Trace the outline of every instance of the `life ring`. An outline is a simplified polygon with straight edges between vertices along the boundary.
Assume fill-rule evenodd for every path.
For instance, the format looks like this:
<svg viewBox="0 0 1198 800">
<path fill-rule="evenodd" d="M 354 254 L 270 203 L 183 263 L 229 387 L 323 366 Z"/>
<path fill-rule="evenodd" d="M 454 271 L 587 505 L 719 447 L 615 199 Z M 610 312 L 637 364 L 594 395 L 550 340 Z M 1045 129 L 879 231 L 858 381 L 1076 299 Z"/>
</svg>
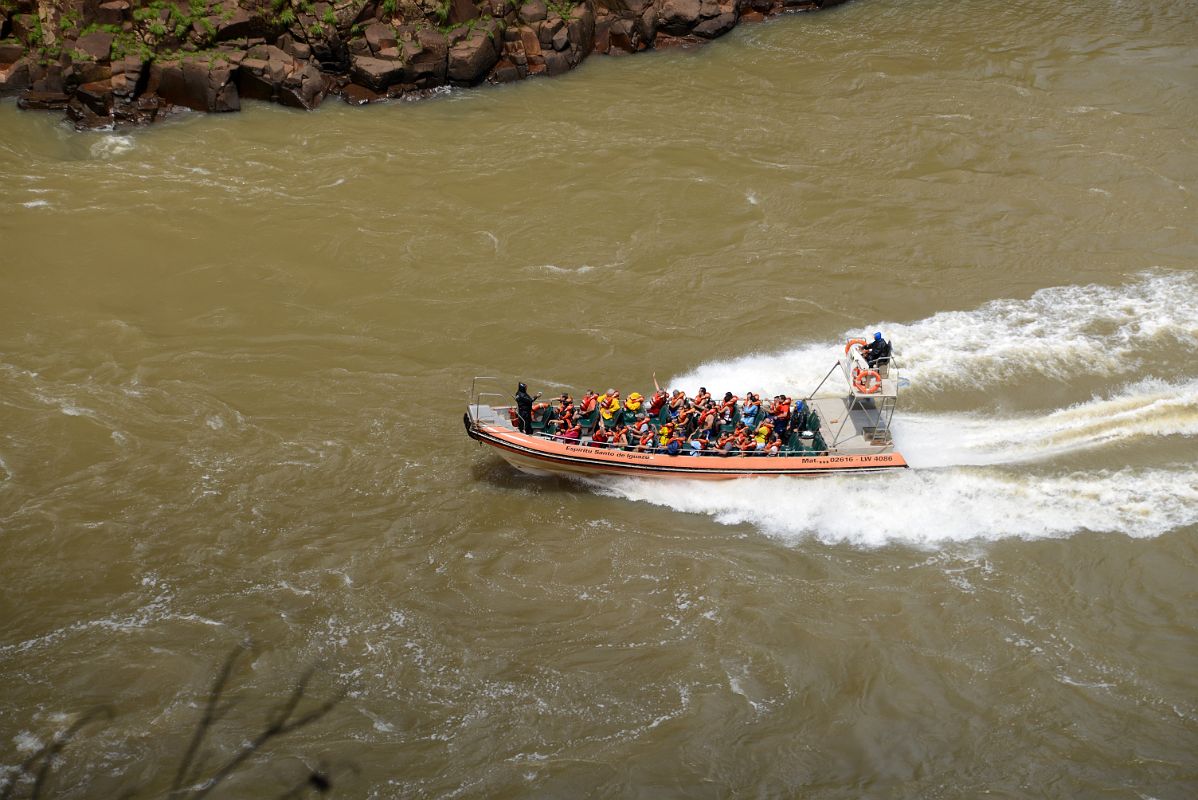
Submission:
<svg viewBox="0 0 1198 800">
<path fill-rule="evenodd" d="M 872 394 L 876 393 L 881 389 L 882 381 L 881 377 L 878 371 L 874 370 L 866 370 L 855 373 L 853 381 L 853 388 L 858 392 L 862 394 Z"/>
<path fill-rule="evenodd" d="M 868 340 L 858 338 L 856 339 L 850 339 L 847 343 L 845 347 L 845 354 L 848 355 L 854 345 L 858 345 L 863 346 L 868 344 Z"/>
</svg>

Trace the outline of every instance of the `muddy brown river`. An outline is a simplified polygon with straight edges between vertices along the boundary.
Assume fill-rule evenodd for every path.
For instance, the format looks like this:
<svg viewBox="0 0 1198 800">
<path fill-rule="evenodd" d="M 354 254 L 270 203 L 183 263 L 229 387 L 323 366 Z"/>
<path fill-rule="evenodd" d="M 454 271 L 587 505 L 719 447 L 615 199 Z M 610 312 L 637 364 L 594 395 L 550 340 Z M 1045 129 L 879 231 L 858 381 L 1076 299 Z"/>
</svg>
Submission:
<svg viewBox="0 0 1198 800">
<path fill-rule="evenodd" d="M 592 60 L 567 76 L 356 110 L 332 101 L 313 114 L 248 102 L 240 115 L 182 115 L 145 130 L 76 134 L 57 117 L 0 104 L 0 778 L 18 798 L 35 788 L 19 765 L 83 718 L 55 761 L 42 797 L 166 796 L 224 659 L 243 641 L 221 708 L 183 785 L 197 790 L 266 725 L 307 669 L 314 669 L 300 711 L 345 691 L 329 714 L 266 745 L 216 788 L 213 798 L 282 797 L 316 771 L 350 798 L 1193 798 L 1198 790 L 1198 11 L 1194 2 L 859 0 L 833 10 L 745 25 L 708 47 Z M 881 330 L 892 338 L 909 382 L 896 415 L 895 442 L 915 468 L 901 475 L 727 482 L 573 481 L 525 476 L 464 436 L 460 420 L 471 378 L 483 374 L 542 391 L 670 388 L 805 393 L 821 378 L 846 338 Z"/>
</svg>

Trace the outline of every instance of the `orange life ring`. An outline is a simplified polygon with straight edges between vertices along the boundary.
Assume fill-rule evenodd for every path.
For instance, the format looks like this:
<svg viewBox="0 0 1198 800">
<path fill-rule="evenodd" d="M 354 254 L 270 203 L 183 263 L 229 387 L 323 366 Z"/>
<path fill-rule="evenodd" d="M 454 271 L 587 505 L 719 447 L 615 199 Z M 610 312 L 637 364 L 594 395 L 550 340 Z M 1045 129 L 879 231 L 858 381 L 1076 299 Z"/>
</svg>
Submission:
<svg viewBox="0 0 1198 800">
<path fill-rule="evenodd" d="M 850 339 L 847 343 L 845 347 L 845 354 L 848 355 L 854 345 L 861 345 L 863 346 L 868 344 L 868 340 L 857 338 L 859 339 Z"/>
<path fill-rule="evenodd" d="M 876 393 L 881 389 L 882 381 L 881 377 L 878 371 L 874 370 L 864 370 L 856 373 L 853 382 L 853 388 L 858 392 L 862 394 L 872 394 Z"/>
</svg>

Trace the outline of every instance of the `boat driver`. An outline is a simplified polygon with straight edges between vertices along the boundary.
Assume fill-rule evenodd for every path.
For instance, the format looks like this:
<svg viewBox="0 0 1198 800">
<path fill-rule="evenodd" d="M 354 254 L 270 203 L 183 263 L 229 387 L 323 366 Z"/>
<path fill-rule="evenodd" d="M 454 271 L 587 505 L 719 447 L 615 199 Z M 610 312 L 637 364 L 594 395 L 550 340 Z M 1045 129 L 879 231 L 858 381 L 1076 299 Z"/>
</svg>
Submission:
<svg viewBox="0 0 1198 800">
<path fill-rule="evenodd" d="M 890 359 L 892 352 L 892 347 L 890 343 L 884 339 L 882 332 L 875 332 L 872 341 L 862 349 L 862 354 L 865 359 L 869 367 L 875 367 L 880 364 L 884 366 L 889 364 Z"/>
<path fill-rule="evenodd" d="M 527 392 L 527 388 L 525 383 L 522 382 L 518 384 L 518 390 L 514 398 L 516 406 L 519 430 L 523 433 L 532 435 L 532 410 L 533 402 L 541 396 L 539 392 L 534 396 L 530 396 Z"/>
</svg>

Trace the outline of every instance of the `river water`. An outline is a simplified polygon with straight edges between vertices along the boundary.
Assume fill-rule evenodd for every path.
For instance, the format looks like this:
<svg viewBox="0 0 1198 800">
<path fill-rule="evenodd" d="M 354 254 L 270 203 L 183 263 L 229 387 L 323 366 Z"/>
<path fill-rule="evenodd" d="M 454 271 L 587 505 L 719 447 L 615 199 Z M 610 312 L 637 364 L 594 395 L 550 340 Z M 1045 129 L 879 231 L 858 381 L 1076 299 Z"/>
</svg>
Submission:
<svg viewBox="0 0 1198 800">
<path fill-rule="evenodd" d="M 66 745 L 49 781 L 53 797 L 157 796 L 170 786 L 225 655 L 248 640 L 227 692 L 236 702 L 208 733 L 194 786 L 258 731 L 307 667 L 316 668 L 307 703 L 348 691 L 329 715 L 272 743 L 221 787 L 220 797 L 279 797 L 310 770 L 324 771 L 340 797 L 1011 797 L 1192 798 L 1198 791 L 1198 361 L 1198 48 L 1198 6 L 1189 1 L 860 2 L 746 26 L 707 48 L 591 60 L 569 76 L 356 110 L 333 102 L 310 114 L 254 103 L 235 116 L 186 115 L 137 132 L 75 134 L 56 117 L 0 105 L 0 504 L 3 576 L 0 592 L 0 754 L 7 773 L 89 710 L 108 710 Z M 527 380 L 533 390 L 673 387 L 804 392 L 820 379 L 844 338 L 882 329 L 893 339 L 911 383 L 897 415 L 896 442 L 916 468 L 902 476 L 727 483 L 577 482 L 524 477 L 463 435 L 459 417 L 473 375 Z"/>
</svg>

